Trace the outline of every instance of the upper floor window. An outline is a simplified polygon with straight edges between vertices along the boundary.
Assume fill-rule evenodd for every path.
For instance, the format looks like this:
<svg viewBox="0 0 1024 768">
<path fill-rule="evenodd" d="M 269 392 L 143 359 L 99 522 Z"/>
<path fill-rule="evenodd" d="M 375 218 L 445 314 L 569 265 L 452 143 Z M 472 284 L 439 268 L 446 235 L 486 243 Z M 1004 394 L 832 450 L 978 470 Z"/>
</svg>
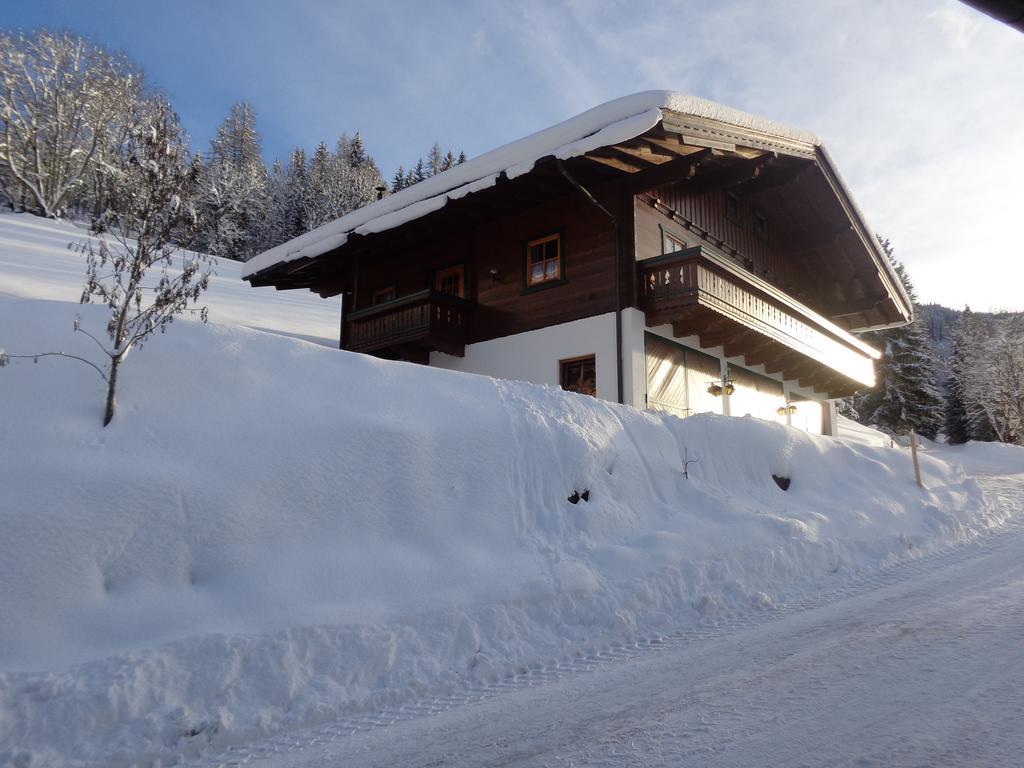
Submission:
<svg viewBox="0 0 1024 768">
<path fill-rule="evenodd" d="M 764 243 L 768 243 L 769 236 L 768 229 L 768 219 L 765 213 L 761 211 L 755 211 L 753 215 L 753 233 L 757 239 Z"/>
<path fill-rule="evenodd" d="M 530 287 L 563 280 L 563 269 L 559 233 L 547 236 L 529 241 L 526 248 L 526 286 Z"/>
<path fill-rule="evenodd" d="M 436 271 L 434 289 L 440 292 L 459 297 L 464 298 L 465 294 L 464 268 L 462 264 Z"/>
<path fill-rule="evenodd" d="M 738 195 L 732 192 L 726 191 L 725 196 L 725 213 L 726 219 L 734 223 L 740 223 L 740 203 Z"/>
<path fill-rule="evenodd" d="M 663 229 L 663 244 L 662 253 L 672 253 L 687 249 L 689 246 L 680 238 Z"/>
<path fill-rule="evenodd" d="M 372 292 L 371 303 L 373 305 L 377 305 L 396 299 L 396 287 L 393 285 Z"/>
</svg>

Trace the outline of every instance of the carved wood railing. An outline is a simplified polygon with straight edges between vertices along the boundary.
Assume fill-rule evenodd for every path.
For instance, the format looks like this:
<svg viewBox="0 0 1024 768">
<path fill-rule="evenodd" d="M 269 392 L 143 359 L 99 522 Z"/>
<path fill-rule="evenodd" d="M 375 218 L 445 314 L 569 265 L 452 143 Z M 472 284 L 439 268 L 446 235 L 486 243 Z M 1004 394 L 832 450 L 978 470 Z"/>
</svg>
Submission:
<svg viewBox="0 0 1024 768">
<path fill-rule="evenodd" d="M 700 306 L 710 309 L 826 366 L 848 378 L 867 386 L 874 385 L 873 360 L 879 353 L 830 321 L 755 275 L 733 263 L 726 257 L 702 246 L 639 261 L 639 300 L 649 326 L 677 322 L 691 306 Z"/>
<path fill-rule="evenodd" d="M 350 313 L 346 317 L 345 348 L 353 351 L 370 352 L 407 345 L 412 345 L 463 356 L 469 319 L 473 303 L 459 297 L 433 290 L 426 290 Z"/>
</svg>

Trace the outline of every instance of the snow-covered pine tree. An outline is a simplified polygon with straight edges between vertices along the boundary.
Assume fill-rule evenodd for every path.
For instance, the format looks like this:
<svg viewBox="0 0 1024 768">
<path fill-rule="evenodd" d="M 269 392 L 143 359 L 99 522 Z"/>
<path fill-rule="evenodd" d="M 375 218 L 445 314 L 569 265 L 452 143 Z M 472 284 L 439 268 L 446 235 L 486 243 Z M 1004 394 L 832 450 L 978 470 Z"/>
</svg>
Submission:
<svg viewBox="0 0 1024 768">
<path fill-rule="evenodd" d="M 304 199 L 304 218 L 307 228 L 311 230 L 330 220 L 334 209 L 331 156 L 326 144 L 321 142 L 317 147 L 309 163 Z"/>
<path fill-rule="evenodd" d="M 457 164 L 461 164 L 467 161 L 467 157 L 464 151 L 460 151 L 459 155 L 458 156 L 456 165 Z"/>
<path fill-rule="evenodd" d="M 260 231 L 267 216 L 267 170 L 261 155 L 261 140 L 256 128 L 256 115 L 249 104 L 235 103 L 211 143 L 211 153 L 203 173 L 199 203 L 200 223 L 196 247 L 217 256 L 244 261 L 259 251 L 261 242 Z"/>
<path fill-rule="evenodd" d="M 439 143 L 435 142 L 432 146 L 429 152 L 427 162 L 427 171 L 429 176 L 433 176 L 442 172 L 444 163 L 442 152 Z"/>
<path fill-rule="evenodd" d="M 342 214 L 360 207 L 378 199 L 377 188 L 384 187 L 386 192 L 386 184 L 375 161 L 365 150 L 360 134 L 357 131 L 352 140 L 348 156 L 348 188 L 345 200 L 345 208 Z"/>
<path fill-rule="evenodd" d="M 350 143 L 347 155 L 349 164 L 354 169 L 358 169 L 368 161 L 368 157 L 359 131 L 356 131 Z"/>
<path fill-rule="evenodd" d="M 442 172 L 448 170 L 456 165 L 456 159 L 453 153 L 449 149 L 445 155 L 442 162 L 441 169 Z"/>
<path fill-rule="evenodd" d="M 194 305 L 208 285 L 213 263 L 207 254 L 178 252 L 174 242 L 186 237 L 195 220 L 194 196 L 198 180 L 198 165 L 189 162 L 187 147 L 175 113 L 164 99 L 156 98 L 145 107 L 144 114 L 129 133 L 124 155 L 118 166 L 106 168 L 109 207 L 91 223 L 91 233 L 95 238 L 82 247 L 87 261 L 87 282 L 81 297 L 82 304 L 100 300 L 111 311 L 106 329 L 111 343 L 108 347 L 93 336 L 108 358 L 104 427 L 113 419 L 119 367 L 131 349 L 142 346 L 155 331 L 162 331 L 178 315 Z M 149 273 L 154 266 L 161 271 L 156 281 Z M 206 307 L 199 309 L 201 320 L 206 320 Z"/>
<path fill-rule="evenodd" d="M 216 136 L 211 142 L 211 152 L 215 161 L 241 166 L 251 163 L 261 162 L 261 138 L 256 128 L 256 114 L 249 103 L 240 102 L 232 105 L 229 114 L 219 127 Z"/>
<path fill-rule="evenodd" d="M 859 415 L 862 423 L 872 425 L 892 434 L 905 434 L 912 430 L 930 439 L 934 439 L 944 424 L 944 402 L 938 386 L 940 367 L 939 362 L 929 342 L 929 331 L 917 312 L 911 324 L 897 328 L 867 333 L 864 337 L 865 341 L 883 349 L 883 357 L 876 366 L 877 386 L 854 397 L 852 407 Z M 903 264 L 895 260 L 889 240 L 878 239 L 912 301 L 916 304 L 916 294 Z"/>
<path fill-rule="evenodd" d="M 965 308 L 958 324 L 952 333 L 952 346 L 949 364 L 950 377 L 947 385 L 944 430 L 948 442 L 952 444 L 961 444 L 973 439 L 978 439 L 977 416 L 972 418 L 967 405 L 964 391 L 968 361 L 970 328 L 974 327 L 974 318 L 969 306 Z"/>
<path fill-rule="evenodd" d="M 285 209 L 281 217 L 282 221 L 282 242 L 302 234 L 310 229 L 305 218 L 305 201 L 307 196 L 308 174 L 305 151 L 301 148 L 296 148 L 292 153 L 286 178 Z"/>
</svg>

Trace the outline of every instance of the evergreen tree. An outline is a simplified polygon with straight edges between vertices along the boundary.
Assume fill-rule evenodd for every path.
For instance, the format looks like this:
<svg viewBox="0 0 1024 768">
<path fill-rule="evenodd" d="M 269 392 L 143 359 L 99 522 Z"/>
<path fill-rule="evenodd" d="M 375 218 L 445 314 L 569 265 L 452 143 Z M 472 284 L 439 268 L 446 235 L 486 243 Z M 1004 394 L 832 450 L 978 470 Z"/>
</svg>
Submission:
<svg viewBox="0 0 1024 768">
<path fill-rule="evenodd" d="M 338 208 L 338 190 L 335 177 L 335 165 L 326 144 L 321 142 L 317 147 L 310 161 L 304 198 L 305 225 L 311 230 L 333 219 Z M 339 143 L 344 151 L 347 151 L 347 139 L 343 136 Z"/>
<path fill-rule="evenodd" d="M 256 128 L 256 114 L 248 103 L 242 102 L 233 104 L 228 116 L 218 129 L 216 137 L 211 141 L 212 156 L 215 162 L 222 164 L 228 163 L 241 167 L 249 164 L 262 163 L 261 154 L 261 138 Z"/>
<path fill-rule="evenodd" d="M 255 113 L 247 103 L 234 104 L 211 143 L 211 153 L 203 171 L 199 200 L 200 224 L 195 247 L 213 255 L 244 261 L 259 251 L 262 239 L 260 232 L 269 214 L 267 209 L 268 177 L 261 155 L 260 137 L 255 126 Z"/>
<path fill-rule="evenodd" d="M 354 169 L 358 169 L 362 167 L 367 163 L 369 159 L 363 144 L 360 133 L 357 130 L 351 142 L 348 154 L 348 163 Z"/>
<path fill-rule="evenodd" d="M 390 192 L 394 193 L 399 191 L 407 186 L 406 181 L 406 173 L 403 167 L 400 164 L 392 179 Z"/>
<path fill-rule="evenodd" d="M 461 164 L 465 162 L 466 162 L 467 158 L 465 153 L 464 151 L 460 151 L 460 152 L 457 159 L 457 164 Z"/>
<path fill-rule="evenodd" d="M 285 209 L 282 215 L 282 242 L 302 234 L 310 229 L 305 219 L 305 201 L 308 182 L 305 151 L 297 147 L 292 154 L 285 184 Z"/>
<path fill-rule="evenodd" d="M 442 172 L 448 170 L 456 165 L 456 161 L 455 157 L 450 149 L 445 155 L 442 162 L 441 169 Z"/>
<path fill-rule="evenodd" d="M 967 364 L 967 327 L 973 324 L 973 317 L 970 308 L 966 307 L 957 328 L 953 333 L 953 340 L 950 364 L 950 377 L 947 387 L 945 410 L 945 425 L 944 429 L 948 442 L 952 444 L 961 444 L 976 438 L 964 393 L 965 372 Z"/>
<path fill-rule="evenodd" d="M 429 152 L 427 164 L 429 177 L 442 173 L 444 161 L 440 146 L 439 144 L 435 142 Z"/>
<path fill-rule="evenodd" d="M 418 183 L 429 177 L 429 174 L 425 166 L 422 158 L 419 158 L 416 164 L 412 170 L 413 183 Z"/>
<path fill-rule="evenodd" d="M 915 312 L 915 320 L 907 326 L 865 334 L 865 340 L 883 349 L 884 354 L 876 367 L 877 384 L 875 388 L 855 396 L 853 406 L 863 422 L 894 434 L 904 434 L 912 430 L 930 439 L 934 439 L 945 422 L 944 403 L 938 387 L 940 367 L 938 360 L 929 342 L 929 332 L 919 313 Z M 895 260 L 889 242 L 880 240 L 883 248 L 912 301 L 916 306 L 916 296 L 911 282 L 902 263 Z"/>
</svg>

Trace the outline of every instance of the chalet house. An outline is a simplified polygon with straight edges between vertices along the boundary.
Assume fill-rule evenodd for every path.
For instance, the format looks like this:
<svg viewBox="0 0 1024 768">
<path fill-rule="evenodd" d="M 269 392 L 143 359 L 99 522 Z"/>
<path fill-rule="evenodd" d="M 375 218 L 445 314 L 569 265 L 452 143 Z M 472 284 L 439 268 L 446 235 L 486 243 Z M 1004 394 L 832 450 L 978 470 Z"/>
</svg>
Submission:
<svg viewBox="0 0 1024 768">
<path fill-rule="evenodd" d="M 821 143 L 811 134 L 689 96 L 656 90 L 627 96 L 475 158 L 265 252 L 244 265 L 244 277 L 254 286 L 312 290 L 324 297 L 344 294 L 340 336 L 342 349 L 473 373 L 544 383 L 622 403 L 685 415 L 707 411 L 772 419 L 814 432 L 832 433 L 835 410 L 830 401 L 874 384 L 874 361 L 880 354 L 850 334 L 910 322 L 912 305 Z"/>
</svg>

